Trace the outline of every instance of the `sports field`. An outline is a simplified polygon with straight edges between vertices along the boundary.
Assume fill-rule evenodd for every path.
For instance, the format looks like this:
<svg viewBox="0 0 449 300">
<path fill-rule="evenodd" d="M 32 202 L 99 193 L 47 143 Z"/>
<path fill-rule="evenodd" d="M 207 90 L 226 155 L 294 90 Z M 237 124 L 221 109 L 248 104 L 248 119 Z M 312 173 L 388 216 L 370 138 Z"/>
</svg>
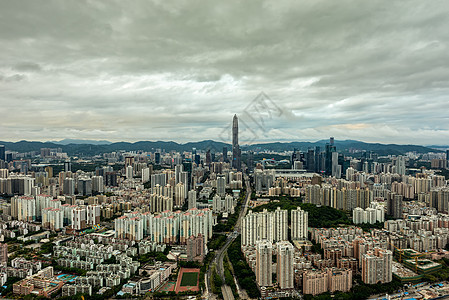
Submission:
<svg viewBox="0 0 449 300">
<path fill-rule="evenodd" d="M 175 290 L 176 282 L 170 281 L 169 281 L 164 284 L 164 285 L 160 287 L 158 291 L 161 292 L 166 292 L 173 291 Z"/>
<path fill-rule="evenodd" d="M 178 276 L 175 291 L 177 293 L 187 291 L 199 291 L 199 275 L 200 269 L 198 268 L 181 268 L 178 274 Z"/>
<path fill-rule="evenodd" d="M 184 286 L 196 286 L 197 284 L 199 272 L 184 272 L 182 275 L 181 284 L 179 285 Z"/>
</svg>

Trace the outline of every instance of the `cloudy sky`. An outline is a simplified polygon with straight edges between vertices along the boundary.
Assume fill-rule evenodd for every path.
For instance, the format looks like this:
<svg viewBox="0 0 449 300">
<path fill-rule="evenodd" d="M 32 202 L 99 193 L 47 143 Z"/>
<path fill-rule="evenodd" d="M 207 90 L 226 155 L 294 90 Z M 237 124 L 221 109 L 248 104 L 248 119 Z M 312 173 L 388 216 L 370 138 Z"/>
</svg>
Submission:
<svg viewBox="0 0 449 300">
<path fill-rule="evenodd" d="M 193 0 L 177 1 L 46 1 L 31 0 L 27 1 L 1 1 L 0 6 L 0 140 L 9 141 L 27 140 L 104 139 L 112 141 L 171 140 L 182 142 L 224 138 L 234 114 L 241 116 L 241 126 L 248 135 L 242 134 L 242 142 L 317 140 L 333 136 L 337 139 L 355 139 L 371 142 L 427 144 L 449 144 L 449 22 L 447 1 L 200 1 Z M 253 101 L 263 91 L 268 97 Z"/>
</svg>

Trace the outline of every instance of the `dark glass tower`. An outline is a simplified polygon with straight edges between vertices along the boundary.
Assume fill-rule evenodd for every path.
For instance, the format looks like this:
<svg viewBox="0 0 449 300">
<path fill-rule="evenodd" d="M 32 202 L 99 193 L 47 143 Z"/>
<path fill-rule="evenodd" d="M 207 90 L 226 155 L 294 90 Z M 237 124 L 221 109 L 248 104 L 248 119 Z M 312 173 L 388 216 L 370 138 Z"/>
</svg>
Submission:
<svg viewBox="0 0 449 300">
<path fill-rule="evenodd" d="M 234 115 L 233 119 L 232 134 L 232 167 L 238 170 L 239 172 L 241 169 L 241 153 L 238 142 L 238 119 L 237 115 Z"/>
</svg>

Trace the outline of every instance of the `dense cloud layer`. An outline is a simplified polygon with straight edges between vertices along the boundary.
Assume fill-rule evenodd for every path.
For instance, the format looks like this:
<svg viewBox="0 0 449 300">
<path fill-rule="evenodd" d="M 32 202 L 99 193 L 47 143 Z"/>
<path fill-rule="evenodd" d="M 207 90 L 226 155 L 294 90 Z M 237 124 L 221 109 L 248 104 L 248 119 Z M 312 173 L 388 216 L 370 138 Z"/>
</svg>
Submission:
<svg viewBox="0 0 449 300">
<path fill-rule="evenodd" d="M 449 97 L 448 2 L 444 1 L 238 1 L 66 1 L 2 1 L 0 8 L 0 140 L 57 140 L 67 138 L 104 139 L 113 141 L 158 140 L 188 141 L 192 140 L 217 139 L 230 124 L 234 112 L 241 116 L 248 134 L 246 141 L 313 140 L 334 136 L 338 139 L 357 139 L 365 141 L 425 144 L 447 144 L 449 139 Z M 247 106 L 263 90 L 282 111 L 278 113 L 255 111 Z"/>
</svg>

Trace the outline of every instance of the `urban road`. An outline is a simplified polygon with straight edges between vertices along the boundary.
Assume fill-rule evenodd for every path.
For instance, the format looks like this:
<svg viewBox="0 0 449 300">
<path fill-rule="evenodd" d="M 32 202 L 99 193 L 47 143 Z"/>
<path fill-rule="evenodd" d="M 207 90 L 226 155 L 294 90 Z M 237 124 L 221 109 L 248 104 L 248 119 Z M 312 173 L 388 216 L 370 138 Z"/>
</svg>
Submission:
<svg viewBox="0 0 449 300">
<path fill-rule="evenodd" d="M 224 270 L 223 263 L 223 259 L 225 255 L 230 244 L 237 238 L 240 233 L 241 229 L 241 224 L 242 218 L 246 215 L 248 207 L 247 204 L 251 196 L 251 189 L 248 177 L 245 175 L 246 196 L 242 204 L 242 208 L 240 212 L 239 216 L 234 228 L 234 232 L 230 233 L 223 247 L 217 251 L 214 259 L 210 266 L 206 275 L 206 293 L 205 297 L 208 299 L 213 298 L 213 294 L 210 288 L 211 286 L 212 265 L 216 265 L 217 271 L 221 278 L 223 283 L 222 288 L 222 292 L 224 300 L 233 300 L 234 298 L 231 288 L 225 282 Z M 239 289 L 237 283 L 237 288 Z"/>
</svg>

